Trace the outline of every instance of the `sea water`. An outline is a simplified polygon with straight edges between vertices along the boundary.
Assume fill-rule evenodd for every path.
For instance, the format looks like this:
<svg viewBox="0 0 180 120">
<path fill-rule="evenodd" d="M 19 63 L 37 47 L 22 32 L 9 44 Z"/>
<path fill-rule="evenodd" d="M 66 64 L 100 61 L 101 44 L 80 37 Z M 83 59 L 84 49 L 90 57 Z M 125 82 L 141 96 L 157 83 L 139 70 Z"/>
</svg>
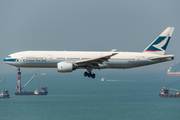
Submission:
<svg viewBox="0 0 180 120">
<path fill-rule="evenodd" d="M 36 77 L 41 80 L 33 80 L 28 86 L 24 88 L 27 91 L 33 91 L 37 88 L 40 90 L 41 87 L 48 87 L 48 95 L 36 96 L 17 96 L 14 94 L 15 90 L 16 82 L 17 75 L 12 76 L 8 75 L 4 86 L 4 83 L 0 85 L 2 89 L 6 88 L 9 90 L 10 98 L 8 99 L 0 99 L 0 120 L 67 120 L 163 120 L 170 120 L 168 119 L 178 120 L 180 119 L 179 115 L 180 109 L 180 98 L 160 98 L 159 94 L 162 87 L 169 85 L 179 80 L 179 77 L 170 77 L 163 73 L 140 73 L 128 74 L 130 73 L 122 74 L 101 74 L 97 75 L 95 79 L 85 77 L 80 74 L 59 74 Z M 26 83 L 30 79 L 32 75 L 22 75 L 22 85 Z M 170 87 L 178 89 L 180 83 L 176 83 L 175 85 Z M 102 77 L 106 77 L 107 81 L 102 82 L 101 79 Z"/>
</svg>

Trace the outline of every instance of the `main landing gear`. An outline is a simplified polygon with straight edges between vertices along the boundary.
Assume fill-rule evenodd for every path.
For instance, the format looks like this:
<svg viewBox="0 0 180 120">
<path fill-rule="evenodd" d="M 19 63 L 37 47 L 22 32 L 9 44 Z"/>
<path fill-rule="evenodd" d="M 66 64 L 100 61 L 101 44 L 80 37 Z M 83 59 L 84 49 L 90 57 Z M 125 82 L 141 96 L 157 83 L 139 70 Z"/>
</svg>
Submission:
<svg viewBox="0 0 180 120">
<path fill-rule="evenodd" d="M 86 72 L 84 72 L 84 76 L 87 77 L 85 76 L 92 77 L 94 79 L 95 78 L 95 74 L 93 72 L 93 74 Z"/>
<path fill-rule="evenodd" d="M 90 66 L 85 66 L 85 68 L 86 68 L 88 72 L 84 72 L 84 76 L 87 77 L 85 76 L 92 77 L 94 79 L 95 78 L 95 74 L 93 73 L 94 74 L 91 73 L 92 69 Z"/>
</svg>

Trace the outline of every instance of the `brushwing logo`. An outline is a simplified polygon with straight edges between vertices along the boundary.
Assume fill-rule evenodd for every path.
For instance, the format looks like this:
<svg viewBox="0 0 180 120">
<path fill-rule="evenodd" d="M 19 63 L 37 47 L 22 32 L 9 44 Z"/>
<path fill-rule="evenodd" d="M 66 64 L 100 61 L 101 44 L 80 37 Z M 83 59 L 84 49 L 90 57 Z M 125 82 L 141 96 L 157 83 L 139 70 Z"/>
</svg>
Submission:
<svg viewBox="0 0 180 120">
<path fill-rule="evenodd" d="M 168 41 L 169 36 L 169 34 L 166 38 L 159 43 L 155 45 L 152 46 L 162 51 L 165 51 L 165 49 L 163 49 L 163 48 Z M 165 48 L 166 48 L 166 47 L 165 46 Z"/>
<path fill-rule="evenodd" d="M 148 52 L 154 52 L 161 51 L 165 52 L 166 49 L 170 39 L 169 35 L 165 36 L 160 36 L 145 50 Z"/>
</svg>

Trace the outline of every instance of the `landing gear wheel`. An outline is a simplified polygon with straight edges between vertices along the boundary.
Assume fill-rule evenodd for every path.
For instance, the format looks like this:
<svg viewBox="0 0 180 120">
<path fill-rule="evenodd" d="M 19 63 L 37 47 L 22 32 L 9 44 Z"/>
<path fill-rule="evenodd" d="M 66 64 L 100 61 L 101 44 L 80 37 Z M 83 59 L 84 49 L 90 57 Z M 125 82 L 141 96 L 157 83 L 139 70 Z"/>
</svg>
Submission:
<svg viewBox="0 0 180 120">
<path fill-rule="evenodd" d="M 90 74 L 89 72 L 88 77 L 91 77 L 91 73 Z"/>
<path fill-rule="evenodd" d="M 90 76 L 94 79 L 95 78 L 95 74 L 93 74 Z"/>
<path fill-rule="evenodd" d="M 89 75 L 88 74 L 87 72 L 84 72 L 84 75 L 85 77 Z"/>
<path fill-rule="evenodd" d="M 16 68 L 18 71 L 18 75 L 21 75 L 20 68 L 21 67 L 16 67 Z"/>
<path fill-rule="evenodd" d="M 95 74 L 93 72 L 93 74 L 86 72 L 84 72 L 84 76 L 86 77 L 87 75 L 90 79 L 91 76 L 94 80 L 95 77 Z"/>
</svg>

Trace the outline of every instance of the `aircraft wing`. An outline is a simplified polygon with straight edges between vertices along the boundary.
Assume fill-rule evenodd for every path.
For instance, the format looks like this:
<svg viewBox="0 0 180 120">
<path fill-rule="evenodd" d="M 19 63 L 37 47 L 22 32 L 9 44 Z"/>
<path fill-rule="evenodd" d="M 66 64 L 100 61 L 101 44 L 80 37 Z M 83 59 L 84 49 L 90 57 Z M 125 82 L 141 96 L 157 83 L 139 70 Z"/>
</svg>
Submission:
<svg viewBox="0 0 180 120">
<path fill-rule="evenodd" d="M 98 67 L 98 64 L 103 64 L 104 61 L 108 61 L 108 59 L 109 59 L 113 56 L 119 53 L 111 53 L 111 54 L 96 58 L 89 59 L 76 61 L 73 63 L 78 66 L 87 66 L 85 65 L 90 66 L 96 67 L 94 66 Z"/>
<path fill-rule="evenodd" d="M 174 59 L 174 55 L 168 55 L 160 57 L 155 57 L 149 58 L 152 60 L 157 60 L 168 59 L 169 58 Z"/>
</svg>

